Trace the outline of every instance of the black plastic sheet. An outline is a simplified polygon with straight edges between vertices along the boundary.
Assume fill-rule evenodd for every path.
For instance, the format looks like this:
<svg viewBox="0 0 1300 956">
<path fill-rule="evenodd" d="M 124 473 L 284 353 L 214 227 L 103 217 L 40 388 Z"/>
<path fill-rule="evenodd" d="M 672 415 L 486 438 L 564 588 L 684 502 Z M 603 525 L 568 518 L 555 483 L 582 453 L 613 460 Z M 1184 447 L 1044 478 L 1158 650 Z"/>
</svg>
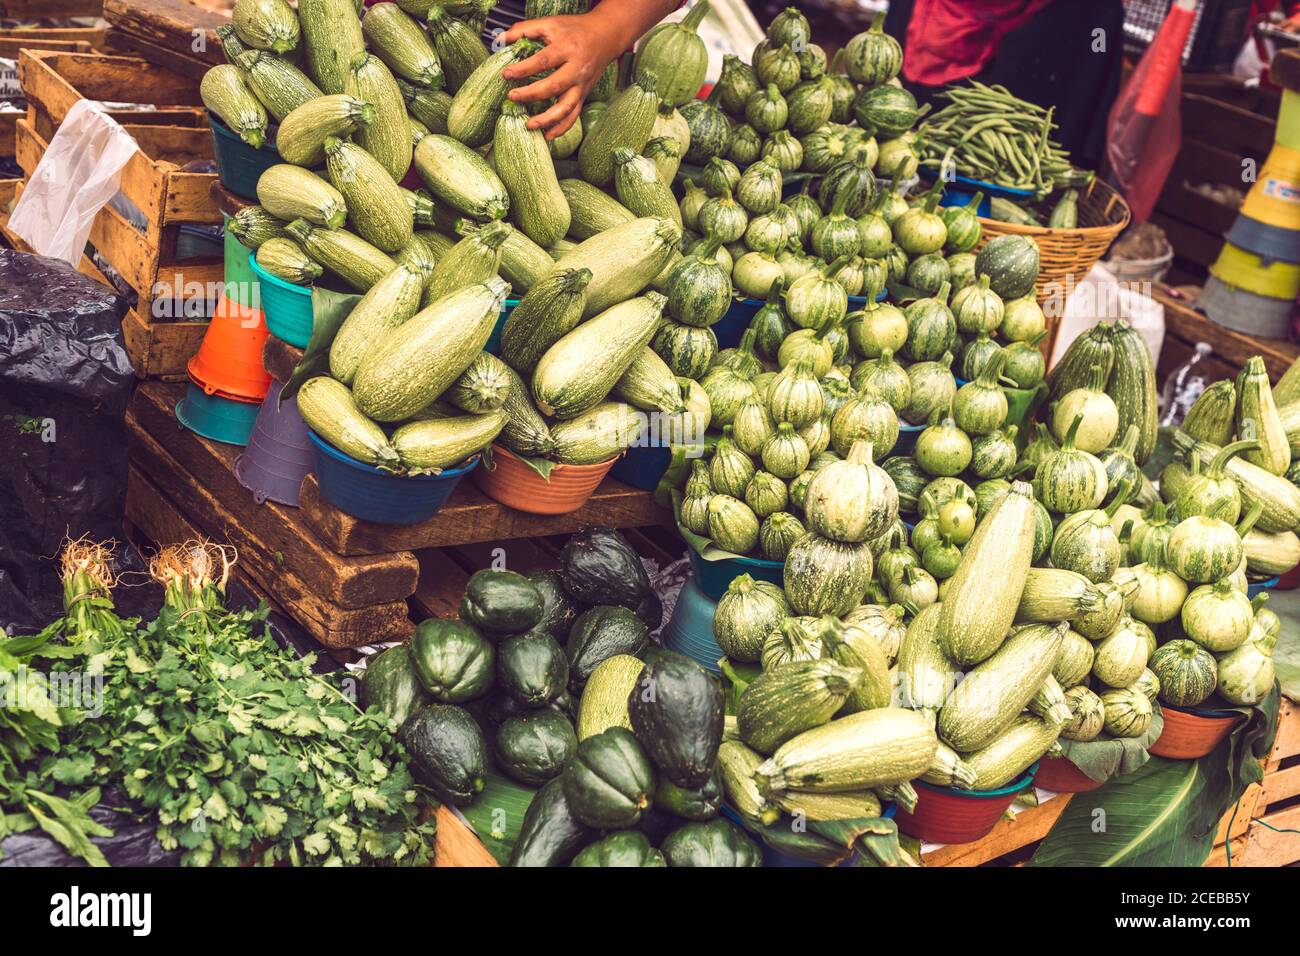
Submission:
<svg viewBox="0 0 1300 956">
<path fill-rule="evenodd" d="M 6 467 L 0 470 L 0 626 L 15 634 L 40 629 L 61 612 L 61 590 L 56 559 L 66 538 L 87 535 L 98 541 L 121 537 L 127 466 L 124 414 L 131 394 L 133 373 L 119 329 L 126 304 L 108 289 L 61 261 L 0 249 L 0 448 L 5 449 Z"/>
</svg>

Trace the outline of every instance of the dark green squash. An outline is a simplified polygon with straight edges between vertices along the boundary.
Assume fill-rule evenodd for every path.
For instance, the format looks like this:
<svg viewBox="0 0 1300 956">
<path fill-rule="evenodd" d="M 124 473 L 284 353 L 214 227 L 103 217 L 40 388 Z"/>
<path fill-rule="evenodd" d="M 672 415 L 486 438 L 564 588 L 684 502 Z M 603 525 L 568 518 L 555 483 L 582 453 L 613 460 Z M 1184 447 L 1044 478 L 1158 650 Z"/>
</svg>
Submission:
<svg viewBox="0 0 1300 956">
<path fill-rule="evenodd" d="M 576 856 L 570 865 L 576 867 L 640 867 L 660 868 L 667 866 L 662 853 L 651 845 L 645 834 L 637 831 L 617 831 L 586 847 Z"/>
<path fill-rule="evenodd" d="M 717 815 L 725 796 L 720 769 L 715 763 L 715 769 L 702 786 L 697 788 L 681 788 L 662 775 L 658 778 L 653 798 L 654 806 L 687 820 L 702 821 L 711 819 Z"/>
<path fill-rule="evenodd" d="M 464 621 L 441 619 L 428 619 L 418 624 L 410 646 L 410 662 L 422 685 L 434 699 L 445 704 L 465 703 L 482 695 L 490 688 L 493 678 L 494 647 L 474 627 Z"/>
<path fill-rule="evenodd" d="M 564 715 L 548 708 L 528 712 L 519 716 L 508 718 L 499 727 L 496 738 L 496 752 L 500 769 L 513 779 L 528 785 L 539 786 L 557 776 L 576 751 L 577 740 L 573 725 Z"/>
<path fill-rule="evenodd" d="M 689 788 L 702 786 L 712 771 L 721 741 L 724 715 L 724 697 L 717 679 L 692 659 L 671 651 L 661 650 L 652 655 L 638 683 L 629 695 L 629 715 L 633 729 L 659 770 L 676 785 Z"/>
<path fill-rule="evenodd" d="M 558 640 L 563 640 L 569 633 L 574 621 L 583 609 L 582 605 L 570 597 L 564 589 L 560 574 L 553 570 L 539 570 L 528 573 L 527 577 L 539 591 L 543 600 L 543 612 L 535 627 L 540 630 L 550 634 Z"/>
<path fill-rule="evenodd" d="M 597 831 L 580 822 L 574 814 L 565 796 L 561 780 L 557 778 L 550 781 L 537 792 L 525 813 L 509 862 L 510 867 L 550 867 L 567 865 L 581 849 L 598 835 Z"/>
<path fill-rule="evenodd" d="M 366 707 L 377 707 L 399 726 L 418 710 L 431 702 L 411 663 L 408 645 L 397 645 L 371 657 L 362 678 L 361 684 L 363 697 Z"/>
<path fill-rule="evenodd" d="M 497 678 L 502 690 L 520 703 L 533 707 L 541 707 L 556 699 L 565 689 L 569 674 L 568 664 L 563 650 L 552 636 L 544 632 L 535 630 L 502 641 L 497 653 Z"/>
<path fill-rule="evenodd" d="M 670 867 L 760 867 L 762 856 L 759 846 L 740 828 L 726 819 L 717 818 L 711 821 L 689 823 L 670 834 L 660 846 Z"/>
<path fill-rule="evenodd" d="M 597 665 L 611 656 L 622 654 L 640 657 L 644 654 L 649 640 L 647 626 L 631 611 L 621 606 L 597 606 L 586 611 L 576 619 L 564 651 L 568 660 L 570 685 L 575 692 L 580 691 Z"/>
<path fill-rule="evenodd" d="M 621 605 L 633 611 L 652 629 L 658 627 L 662 619 L 662 606 L 650 583 L 648 575 L 639 557 L 621 534 L 613 529 L 596 528 L 583 531 L 572 536 L 563 549 L 561 575 L 566 591 L 575 599 L 589 605 Z"/>
<path fill-rule="evenodd" d="M 449 705 L 432 705 L 414 714 L 400 729 L 399 736 L 408 753 L 411 772 L 417 781 L 431 788 L 440 799 L 453 804 L 467 803 L 484 789 L 487 748 L 481 730 L 470 714 L 460 707 Z"/>
<path fill-rule="evenodd" d="M 587 825 L 604 829 L 628 827 L 637 823 L 643 810 L 650 805 L 650 796 L 654 789 L 654 772 L 650 762 L 636 738 L 624 728 L 612 727 L 599 734 L 585 739 L 578 746 L 575 755 L 565 768 L 560 778 L 568 804 L 577 818 Z"/>
<path fill-rule="evenodd" d="M 460 606 L 460 617 L 477 628 L 485 635 L 493 638 L 522 633 L 536 626 L 544 609 L 544 602 L 541 594 L 527 578 L 515 572 L 484 569 L 474 573 L 468 581 Z"/>
</svg>

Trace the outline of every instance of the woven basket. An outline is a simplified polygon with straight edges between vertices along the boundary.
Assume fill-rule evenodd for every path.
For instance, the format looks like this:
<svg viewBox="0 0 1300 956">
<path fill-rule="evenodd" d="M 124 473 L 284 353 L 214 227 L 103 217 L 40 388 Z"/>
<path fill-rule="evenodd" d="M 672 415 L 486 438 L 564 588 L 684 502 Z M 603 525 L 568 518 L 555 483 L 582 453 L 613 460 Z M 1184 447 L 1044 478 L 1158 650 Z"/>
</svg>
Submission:
<svg viewBox="0 0 1300 956">
<path fill-rule="evenodd" d="M 1040 270 L 1036 286 L 1037 297 L 1041 305 L 1054 294 L 1068 295 L 1074 284 L 1083 278 L 1105 253 L 1115 238 L 1130 223 L 1131 213 L 1121 195 L 1100 179 L 1094 179 L 1090 186 L 1080 195 L 1078 205 L 1078 227 L 1073 229 L 1053 229 L 1048 227 L 1019 225 L 981 217 L 982 243 L 1000 235 L 1024 235 L 1032 237 L 1039 246 Z"/>
</svg>

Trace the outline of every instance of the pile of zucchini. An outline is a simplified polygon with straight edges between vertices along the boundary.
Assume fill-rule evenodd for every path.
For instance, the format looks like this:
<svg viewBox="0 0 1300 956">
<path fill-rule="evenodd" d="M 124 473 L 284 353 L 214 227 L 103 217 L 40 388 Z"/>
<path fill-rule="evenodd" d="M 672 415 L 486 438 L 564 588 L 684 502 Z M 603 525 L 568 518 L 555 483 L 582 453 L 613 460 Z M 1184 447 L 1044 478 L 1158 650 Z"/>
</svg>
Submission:
<svg viewBox="0 0 1300 956">
<path fill-rule="evenodd" d="M 575 535 L 564 549 L 559 570 L 525 574 L 483 569 L 469 579 L 456 620 L 428 620 L 420 624 L 411 643 L 387 649 L 371 659 L 361 682 L 367 707 L 380 709 L 399 729 L 415 778 L 442 800 L 469 808 L 483 798 L 487 777 L 493 771 L 536 790 L 513 844 L 511 866 L 758 866 L 761 856 L 755 843 L 736 825 L 719 817 L 723 791 L 718 753 L 723 734 L 723 696 L 718 680 L 689 658 L 651 646 L 647 634 L 660 623 L 661 609 L 639 557 L 616 531 L 597 529 Z"/>
</svg>

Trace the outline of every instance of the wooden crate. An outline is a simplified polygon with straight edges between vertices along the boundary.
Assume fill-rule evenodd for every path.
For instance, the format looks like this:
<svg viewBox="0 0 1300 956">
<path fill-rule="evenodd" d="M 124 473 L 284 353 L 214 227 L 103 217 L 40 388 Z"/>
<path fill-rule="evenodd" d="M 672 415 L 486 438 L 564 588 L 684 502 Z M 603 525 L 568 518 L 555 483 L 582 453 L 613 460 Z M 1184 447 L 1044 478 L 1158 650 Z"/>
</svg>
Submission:
<svg viewBox="0 0 1300 956">
<path fill-rule="evenodd" d="M 107 43 L 113 49 L 141 57 L 175 72 L 199 80 L 209 67 L 224 62 L 214 30 L 229 20 L 229 3 L 222 4 L 209 0 L 202 3 L 192 3 L 185 0 L 104 0 L 103 15 L 108 22 Z"/>
<path fill-rule="evenodd" d="M 98 17 L 103 11 L 103 0 L 0 0 L 0 18 L 22 21 L 34 21 L 46 19 L 82 17 Z"/>
<path fill-rule="evenodd" d="M 178 245 L 181 226 L 218 224 L 223 220 L 208 194 L 216 174 L 182 171 L 187 162 L 212 159 L 212 143 L 196 82 L 136 58 L 22 50 L 19 63 L 20 76 L 28 99 L 28 115 L 16 124 L 16 161 L 30 178 L 67 111 L 80 99 L 150 103 L 154 110 L 110 112 L 141 147 L 122 170 L 121 191 L 142 213 L 146 227 L 138 230 L 123 214 L 107 206 L 98 214 L 89 237 L 90 244 L 138 295 L 138 303 L 122 323 L 128 351 L 139 377 L 184 379 L 186 363 L 201 342 L 206 322 L 183 319 L 186 314 L 206 315 L 206 304 L 219 294 L 225 266 L 220 255 L 183 259 Z"/>
<path fill-rule="evenodd" d="M 1218 325 L 1190 306 L 1187 301 L 1165 284 L 1155 283 L 1152 290 L 1153 298 L 1164 307 L 1166 333 L 1156 377 L 1161 381 L 1193 353 L 1197 342 L 1204 341 L 1212 346 L 1212 353 L 1202 360 L 1207 382 L 1225 378 L 1234 378 L 1249 358 L 1258 354 L 1263 360 L 1274 383 L 1300 355 L 1300 346 L 1286 340 L 1260 338 Z"/>
</svg>

